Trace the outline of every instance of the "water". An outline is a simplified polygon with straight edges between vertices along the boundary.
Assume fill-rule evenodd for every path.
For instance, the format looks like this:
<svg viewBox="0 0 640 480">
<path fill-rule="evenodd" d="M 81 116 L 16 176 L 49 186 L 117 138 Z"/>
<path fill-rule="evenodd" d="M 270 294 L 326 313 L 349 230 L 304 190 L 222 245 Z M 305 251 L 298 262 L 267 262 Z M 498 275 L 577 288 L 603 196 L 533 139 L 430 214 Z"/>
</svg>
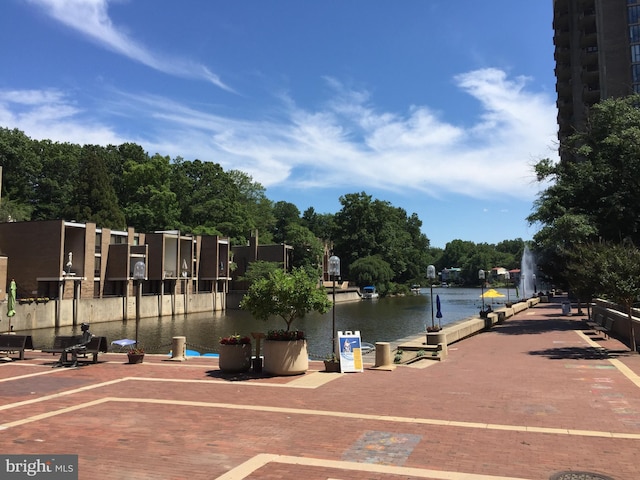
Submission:
<svg viewBox="0 0 640 480">
<path fill-rule="evenodd" d="M 264 322 L 255 319 L 247 312 L 240 310 L 230 310 L 225 312 L 207 313 L 196 313 L 171 317 L 147 318 L 140 319 L 138 339 L 148 353 L 169 353 L 173 336 L 186 336 L 187 348 L 202 353 L 217 353 L 218 338 L 235 333 L 248 335 L 252 332 L 265 332 L 270 329 L 285 328 L 284 321 L 276 319 Z M 419 295 L 340 303 L 336 305 L 336 330 L 360 331 L 362 341 L 374 344 L 379 341 L 392 342 L 405 337 L 422 334 L 431 323 L 430 289 L 424 287 Z M 433 288 L 433 298 L 435 306 L 436 295 L 440 295 L 442 315 L 441 326 L 467 317 L 477 315 L 482 305 L 479 288 Z M 323 315 L 313 313 L 294 323 L 293 327 L 304 331 L 308 339 L 310 356 L 319 359 L 324 358 L 331 350 L 332 310 Z M 109 341 L 126 338 L 135 339 L 135 320 L 124 322 L 95 323 L 91 325 L 91 332 L 95 335 L 106 336 Z M 70 335 L 75 333 L 70 326 L 58 329 L 43 329 L 31 331 L 36 348 L 51 347 L 55 335 Z M 506 296 L 492 301 L 503 303 L 507 300 L 507 289 L 497 289 Z M 515 299 L 515 292 L 512 288 L 509 293 L 511 301 Z M 438 322 L 434 306 L 434 322 Z M 487 299 L 484 304 L 490 304 L 491 300 Z"/>
</svg>

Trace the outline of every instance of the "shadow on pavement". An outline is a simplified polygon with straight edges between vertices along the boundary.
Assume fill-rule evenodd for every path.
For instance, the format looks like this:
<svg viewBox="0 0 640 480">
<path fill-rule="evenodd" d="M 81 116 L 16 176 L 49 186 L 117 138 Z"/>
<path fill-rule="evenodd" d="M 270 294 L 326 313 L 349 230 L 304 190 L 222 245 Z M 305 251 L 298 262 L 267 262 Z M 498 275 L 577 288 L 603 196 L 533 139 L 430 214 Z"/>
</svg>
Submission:
<svg viewBox="0 0 640 480">
<path fill-rule="evenodd" d="M 584 326 L 573 320 L 568 320 L 555 317 L 556 318 L 542 319 L 513 319 L 504 324 L 494 327 L 495 331 L 502 334 L 513 335 L 523 335 L 540 334 L 552 331 L 564 331 L 575 330 Z"/>
<path fill-rule="evenodd" d="M 207 376 L 217 379 L 222 380 L 231 381 L 246 381 L 272 378 L 275 376 L 269 374 L 261 373 L 257 373 L 252 371 L 241 373 L 225 373 L 218 369 L 214 370 L 209 370 L 205 372 Z"/>
</svg>

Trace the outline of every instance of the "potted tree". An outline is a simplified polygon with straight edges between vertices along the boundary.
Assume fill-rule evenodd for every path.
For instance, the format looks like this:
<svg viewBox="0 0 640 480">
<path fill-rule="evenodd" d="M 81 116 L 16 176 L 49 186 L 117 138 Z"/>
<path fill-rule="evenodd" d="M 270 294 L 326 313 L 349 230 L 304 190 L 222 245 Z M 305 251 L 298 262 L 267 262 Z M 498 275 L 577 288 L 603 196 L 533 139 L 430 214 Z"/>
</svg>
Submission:
<svg viewBox="0 0 640 480">
<path fill-rule="evenodd" d="M 247 336 L 242 336 L 238 334 L 234 334 L 220 339 L 219 344 L 219 367 L 222 372 L 227 373 L 243 373 L 248 371 L 251 366 L 251 358 L 252 352 L 251 339 Z"/>
<path fill-rule="evenodd" d="M 275 375 L 295 375 L 305 373 L 308 369 L 308 357 L 307 344 L 303 331 L 291 329 L 292 325 L 296 319 L 302 318 L 308 313 L 314 311 L 325 314 L 331 307 L 331 302 L 328 298 L 324 289 L 319 288 L 315 272 L 311 275 L 303 268 L 294 268 L 290 274 L 280 269 L 269 272 L 265 277 L 259 278 L 252 283 L 240 304 L 241 308 L 247 310 L 257 318 L 266 321 L 273 317 L 280 317 L 286 323 L 286 329 L 276 330 L 269 330 L 265 339 L 263 352 L 264 358 L 264 372 Z"/>
</svg>

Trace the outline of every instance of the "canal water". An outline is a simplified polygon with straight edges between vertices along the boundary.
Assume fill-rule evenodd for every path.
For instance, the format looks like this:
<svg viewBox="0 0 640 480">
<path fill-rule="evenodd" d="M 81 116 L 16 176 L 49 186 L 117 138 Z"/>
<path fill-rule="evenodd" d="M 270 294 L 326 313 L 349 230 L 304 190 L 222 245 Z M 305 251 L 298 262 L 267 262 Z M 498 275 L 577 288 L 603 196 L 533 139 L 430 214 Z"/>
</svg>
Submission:
<svg viewBox="0 0 640 480">
<path fill-rule="evenodd" d="M 141 319 L 138 330 L 138 339 L 148 353 L 169 353 L 173 336 L 186 336 L 187 349 L 204 354 L 217 352 L 218 338 L 237 333 L 242 335 L 287 327 L 283 320 L 274 318 L 267 322 L 257 320 L 243 310 L 229 310 L 224 312 L 204 313 Z M 393 342 L 403 338 L 421 334 L 432 322 L 431 313 L 430 288 L 423 288 L 420 293 L 399 297 L 364 300 L 335 304 L 336 327 L 337 331 L 360 331 L 362 341 L 374 344 L 381 341 Z M 437 295 L 440 296 L 442 317 L 439 324 L 444 325 L 478 314 L 482 307 L 481 288 L 433 288 L 434 314 Z M 311 358 L 322 359 L 331 351 L 332 310 L 322 315 L 315 313 L 295 322 L 293 327 L 304 331 L 308 340 L 308 347 Z M 93 323 L 90 331 L 95 335 L 106 336 L 109 342 L 119 339 L 135 339 L 135 319 L 124 322 Z M 43 329 L 27 332 L 33 336 L 34 346 L 38 349 L 52 346 L 54 335 L 65 335 L 80 334 L 69 327 L 57 329 Z M 507 290 L 497 289 L 506 297 L 493 300 L 495 307 L 507 300 Z M 510 299 L 515 301 L 515 291 L 511 288 Z M 434 316 L 434 323 L 438 325 L 438 319 Z M 485 303 L 492 303 L 489 298 Z"/>
</svg>

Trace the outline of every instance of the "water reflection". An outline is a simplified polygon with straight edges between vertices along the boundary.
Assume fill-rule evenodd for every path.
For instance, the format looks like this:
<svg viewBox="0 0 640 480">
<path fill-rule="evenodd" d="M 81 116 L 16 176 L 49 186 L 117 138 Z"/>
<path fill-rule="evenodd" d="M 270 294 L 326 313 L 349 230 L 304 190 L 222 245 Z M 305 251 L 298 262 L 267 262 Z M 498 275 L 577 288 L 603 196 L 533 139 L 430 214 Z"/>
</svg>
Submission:
<svg viewBox="0 0 640 480">
<path fill-rule="evenodd" d="M 225 312 L 188 314 L 179 316 L 141 319 L 139 327 L 139 340 L 149 353 L 168 353 L 174 336 L 186 336 L 187 348 L 203 353 L 217 353 L 218 338 L 234 333 L 247 334 L 285 327 L 284 320 L 273 319 L 268 322 L 258 321 L 245 311 L 231 310 Z M 429 289 L 423 289 L 420 295 L 341 303 L 336 304 L 336 330 L 360 331 L 363 342 L 393 341 L 409 336 L 418 335 L 425 331 L 426 326 L 431 324 L 431 310 Z M 440 295 L 443 317 L 440 321 L 442 325 L 477 314 L 481 306 L 480 289 L 448 288 L 436 288 L 434 292 L 434 303 L 436 294 Z M 322 358 L 331 352 L 331 337 L 332 314 L 330 310 L 325 315 L 311 314 L 293 325 L 305 332 L 309 341 L 309 353 L 314 358 Z M 109 341 L 126 338 L 135 338 L 135 320 L 124 322 L 94 323 L 90 327 L 94 335 L 106 336 Z M 51 347 L 55 335 L 70 335 L 76 333 L 70 326 L 58 330 L 48 329 L 35 330 L 29 333 L 33 335 L 36 348 Z M 505 295 L 507 290 L 498 289 Z"/>
</svg>

